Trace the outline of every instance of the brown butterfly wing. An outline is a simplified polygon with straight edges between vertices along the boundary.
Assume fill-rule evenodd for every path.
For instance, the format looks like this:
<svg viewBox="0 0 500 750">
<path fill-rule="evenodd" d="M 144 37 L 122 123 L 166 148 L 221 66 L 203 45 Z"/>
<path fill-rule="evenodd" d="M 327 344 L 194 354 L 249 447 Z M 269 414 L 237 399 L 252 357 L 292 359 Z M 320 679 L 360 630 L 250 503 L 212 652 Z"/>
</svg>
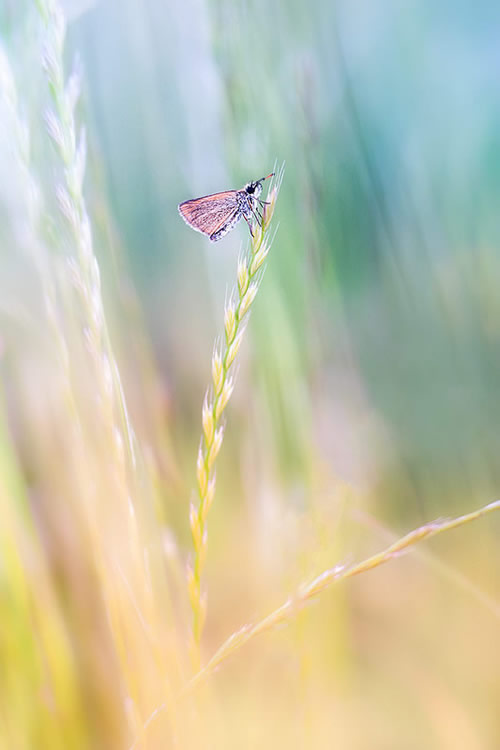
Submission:
<svg viewBox="0 0 500 750">
<path fill-rule="evenodd" d="M 189 200 L 179 204 L 178 209 L 181 216 L 192 228 L 210 237 L 224 226 L 224 224 L 233 218 L 239 207 L 237 199 L 237 191 L 232 190 L 201 197 L 196 199 Z"/>
</svg>

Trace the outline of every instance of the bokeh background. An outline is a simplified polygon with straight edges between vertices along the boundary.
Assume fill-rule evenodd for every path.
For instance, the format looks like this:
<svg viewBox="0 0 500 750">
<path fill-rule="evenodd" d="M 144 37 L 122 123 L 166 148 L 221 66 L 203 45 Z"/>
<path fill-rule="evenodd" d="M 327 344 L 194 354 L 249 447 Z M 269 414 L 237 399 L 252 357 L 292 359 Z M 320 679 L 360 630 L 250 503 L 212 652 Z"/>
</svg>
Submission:
<svg viewBox="0 0 500 750">
<path fill-rule="evenodd" d="M 276 161 L 286 163 L 286 180 L 280 200 L 280 231 L 252 328 L 252 366 L 256 381 L 249 398 L 257 399 L 266 417 L 266 433 L 286 475 L 296 471 L 301 484 L 311 438 L 326 463 L 342 478 L 362 484 L 401 481 L 394 505 L 390 495 L 380 509 L 413 519 L 426 512 L 451 512 L 476 496 L 490 496 L 498 482 L 499 412 L 497 394 L 498 352 L 498 207 L 499 201 L 498 11 L 493 4 L 408 3 L 402 11 L 396 3 L 205 3 L 131 2 L 97 2 L 71 24 L 71 38 L 82 57 L 86 79 L 86 107 L 103 190 L 146 317 L 163 376 L 174 402 L 195 403 L 203 385 L 227 284 L 232 284 L 236 253 L 246 227 L 214 247 L 186 230 L 175 210 L 180 200 L 241 185 L 270 171 Z"/>
<path fill-rule="evenodd" d="M 236 628 L 280 603 L 303 580 L 336 563 L 357 560 L 425 520 L 469 511 L 496 498 L 500 479 L 500 97 L 500 8 L 496 2 L 319 0 L 311 4 L 294 0 L 66 0 L 68 72 L 77 54 L 84 84 L 76 118 L 87 129 L 88 153 L 85 187 L 110 334 L 154 507 L 154 538 L 160 535 L 171 593 L 168 608 L 173 652 L 182 651 L 188 619 L 182 573 L 190 551 L 188 508 L 194 487 L 201 411 L 215 338 L 221 335 L 224 306 L 248 232 L 244 223 L 214 246 L 185 225 L 176 211 L 181 200 L 243 185 L 286 163 L 274 221 L 279 226 L 245 339 L 218 469 L 218 492 L 209 521 L 207 656 Z M 190 726 L 191 737 L 160 723 L 142 738 L 140 747 L 289 748 L 410 748 L 486 750 L 500 747 L 499 520 L 492 517 L 421 547 L 418 553 L 346 584 L 298 616 L 288 627 L 264 637 L 220 668 L 201 704 L 180 714 Z M 57 455 L 68 429 L 58 406 L 45 409 L 46 387 L 54 379 L 37 326 L 37 283 L 13 226 L 23 218 L 24 195 L 5 163 L 2 173 L 2 352 L 8 439 L 33 513 L 54 519 L 73 490 L 68 478 L 58 483 Z M 0 38 L 16 77 L 21 111 L 32 133 L 33 159 L 51 207 L 53 169 L 43 121 L 44 100 L 36 15 L 30 2 L 5 0 L 0 5 Z M 90 690 L 95 702 L 71 721 L 73 747 L 128 747 L 116 724 L 89 720 L 96 712 L 120 717 L 122 696 L 110 702 Z M 156 706 L 153 687 L 137 701 L 143 723 Z M 65 604 L 56 605 L 71 632 L 83 614 Z M 86 557 L 68 543 L 57 565 Z M 50 465 L 52 494 L 37 498 Z M 106 503 L 107 491 L 97 482 L 95 502 Z M 59 583 L 50 563 L 48 575 L 59 598 Z M 90 637 L 83 624 L 73 648 Z M 77 523 L 69 505 L 65 525 Z"/>
</svg>

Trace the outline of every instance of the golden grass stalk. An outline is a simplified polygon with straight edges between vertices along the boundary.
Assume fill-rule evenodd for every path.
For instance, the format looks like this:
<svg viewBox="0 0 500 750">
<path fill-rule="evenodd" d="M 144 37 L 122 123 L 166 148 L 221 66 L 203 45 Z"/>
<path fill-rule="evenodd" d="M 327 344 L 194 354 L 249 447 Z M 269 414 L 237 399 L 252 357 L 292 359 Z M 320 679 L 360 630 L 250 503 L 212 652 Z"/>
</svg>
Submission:
<svg viewBox="0 0 500 750">
<path fill-rule="evenodd" d="M 249 248 L 238 260 L 237 284 L 225 306 L 224 321 L 224 343 L 222 347 L 216 344 L 212 358 L 212 382 L 206 393 L 202 410 L 202 436 L 197 461 L 198 505 L 190 505 L 190 525 L 194 549 L 193 562 L 188 569 L 188 590 L 192 613 L 192 660 L 195 668 L 199 668 L 201 638 L 206 614 L 207 598 L 202 585 L 202 578 L 208 545 L 207 517 L 214 499 L 216 482 L 215 463 L 223 441 L 224 431 L 221 420 L 234 388 L 234 377 L 232 373 L 244 334 L 250 310 L 262 281 L 264 266 L 272 241 L 268 234 L 283 176 L 283 166 L 273 181 L 268 194 L 268 203 L 264 206 L 262 226 L 254 226 Z"/>
<path fill-rule="evenodd" d="M 153 519 L 149 479 L 142 466 L 136 467 L 134 437 L 128 419 L 119 373 L 107 330 L 99 270 L 83 188 L 86 160 L 85 134 L 77 126 L 75 114 L 81 79 L 77 71 L 66 78 L 63 64 L 65 21 L 59 3 L 54 0 L 36 0 L 42 27 L 43 63 L 51 102 L 44 118 L 55 150 L 51 167 L 56 174 L 56 194 L 59 212 L 53 225 L 65 224 L 56 237 L 66 243 L 47 258 L 47 295 L 54 305 L 54 327 L 68 347 L 67 363 L 76 413 L 66 410 L 66 401 L 58 398 L 56 376 L 50 380 L 54 387 L 54 413 L 44 407 L 44 423 L 39 430 L 27 407 L 26 424 L 33 428 L 33 472 L 37 483 L 40 524 L 48 552 L 47 594 L 35 585 L 30 592 L 42 614 L 36 630 L 47 630 L 52 611 L 50 604 L 42 606 L 52 592 L 64 627 L 71 633 L 77 659 L 71 673 L 75 686 L 75 713 L 86 700 L 95 707 L 86 723 L 76 715 L 71 722 L 70 731 L 83 736 L 81 747 L 96 746 L 84 736 L 99 736 L 103 747 L 124 747 L 125 738 L 137 734 L 154 695 L 169 700 L 170 680 L 175 681 L 179 662 L 169 603 L 164 560 L 160 550 L 160 530 Z M 34 742 L 29 746 L 57 748 L 63 746 L 80 747 L 60 728 L 61 746 L 50 741 Z M 55 671 L 63 660 L 58 651 L 60 638 L 46 639 Z M 51 579 L 51 556 L 65 561 L 58 576 Z M 62 604 L 58 604 L 59 585 L 68 591 Z M 27 164 L 30 173 L 38 180 L 36 164 Z M 59 435 L 63 454 L 56 453 Z M 56 702 L 60 695 L 54 688 Z"/>
<path fill-rule="evenodd" d="M 246 624 L 229 636 L 206 663 L 193 677 L 188 684 L 186 690 L 188 692 L 205 679 L 226 659 L 259 635 L 291 620 L 301 609 L 336 583 L 376 568 L 398 557 L 419 542 L 472 522 L 492 512 L 500 510 L 500 499 L 472 512 L 450 519 L 439 519 L 425 524 L 411 531 L 379 552 L 352 566 L 338 565 L 326 570 L 303 585 L 279 607 L 257 622 Z"/>
</svg>

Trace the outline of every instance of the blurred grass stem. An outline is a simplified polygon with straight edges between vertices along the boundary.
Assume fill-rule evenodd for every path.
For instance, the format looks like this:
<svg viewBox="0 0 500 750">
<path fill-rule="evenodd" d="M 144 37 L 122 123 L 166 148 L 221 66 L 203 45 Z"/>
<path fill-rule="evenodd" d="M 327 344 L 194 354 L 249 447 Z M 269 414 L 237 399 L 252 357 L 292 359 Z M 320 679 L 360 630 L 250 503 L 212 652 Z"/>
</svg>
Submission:
<svg viewBox="0 0 500 750">
<path fill-rule="evenodd" d="M 309 582 L 304 584 L 283 604 L 258 622 L 247 624 L 234 633 L 226 640 L 198 673 L 192 678 L 187 687 L 188 691 L 206 678 L 227 658 L 257 636 L 281 624 L 288 622 L 305 606 L 336 583 L 376 568 L 394 559 L 408 551 L 410 547 L 424 540 L 467 524 L 495 511 L 500 511 L 500 499 L 475 511 L 450 519 L 432 521 L 417 528 L 395 541 L 386 548 L 362 561 L 351 566 L 338 565 L 323 572 Z"/>
</svg>

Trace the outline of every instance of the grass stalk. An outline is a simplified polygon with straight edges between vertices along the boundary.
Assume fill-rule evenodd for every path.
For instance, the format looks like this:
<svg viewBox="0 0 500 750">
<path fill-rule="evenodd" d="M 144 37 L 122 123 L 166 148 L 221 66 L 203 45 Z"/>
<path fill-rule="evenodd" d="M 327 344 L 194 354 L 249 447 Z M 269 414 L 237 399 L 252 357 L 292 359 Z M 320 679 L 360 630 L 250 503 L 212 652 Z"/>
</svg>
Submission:
<svg viewBox="0 0 500 750">
<path fill-rule="evenodd" d="M 197 461 L 197 479 L 198 503 L 190 505 L 190 523 L 193 545 L 193 561 L 188 570 L 188 588 L 192 614 L 192 663 L 196 670 L 200 664 L 200 647 L 207 606 L 207 599 L 202 580 L 207 551 L 208 540 L 207 519 L 215 494 L 216 479 L 215 464 L 224 436 L 222 416 L 234 389 L 234 367 L 244 334 L 251 307 L 254 302 L 262 280 L 265 261 L 271 247 L 270 226 L 283 176 L 283 166 L 271 185 L 268 195 L 268 202 L 264 207 L 262 224 L 254 227 L 248 250 L 238 260 L 237 284 L 225 306 L 224 321 L 224 344 L 215 346 L 211 364 L 212 382 L 206 393 L 202 410 L 202 435 Z"/>
</svg>

